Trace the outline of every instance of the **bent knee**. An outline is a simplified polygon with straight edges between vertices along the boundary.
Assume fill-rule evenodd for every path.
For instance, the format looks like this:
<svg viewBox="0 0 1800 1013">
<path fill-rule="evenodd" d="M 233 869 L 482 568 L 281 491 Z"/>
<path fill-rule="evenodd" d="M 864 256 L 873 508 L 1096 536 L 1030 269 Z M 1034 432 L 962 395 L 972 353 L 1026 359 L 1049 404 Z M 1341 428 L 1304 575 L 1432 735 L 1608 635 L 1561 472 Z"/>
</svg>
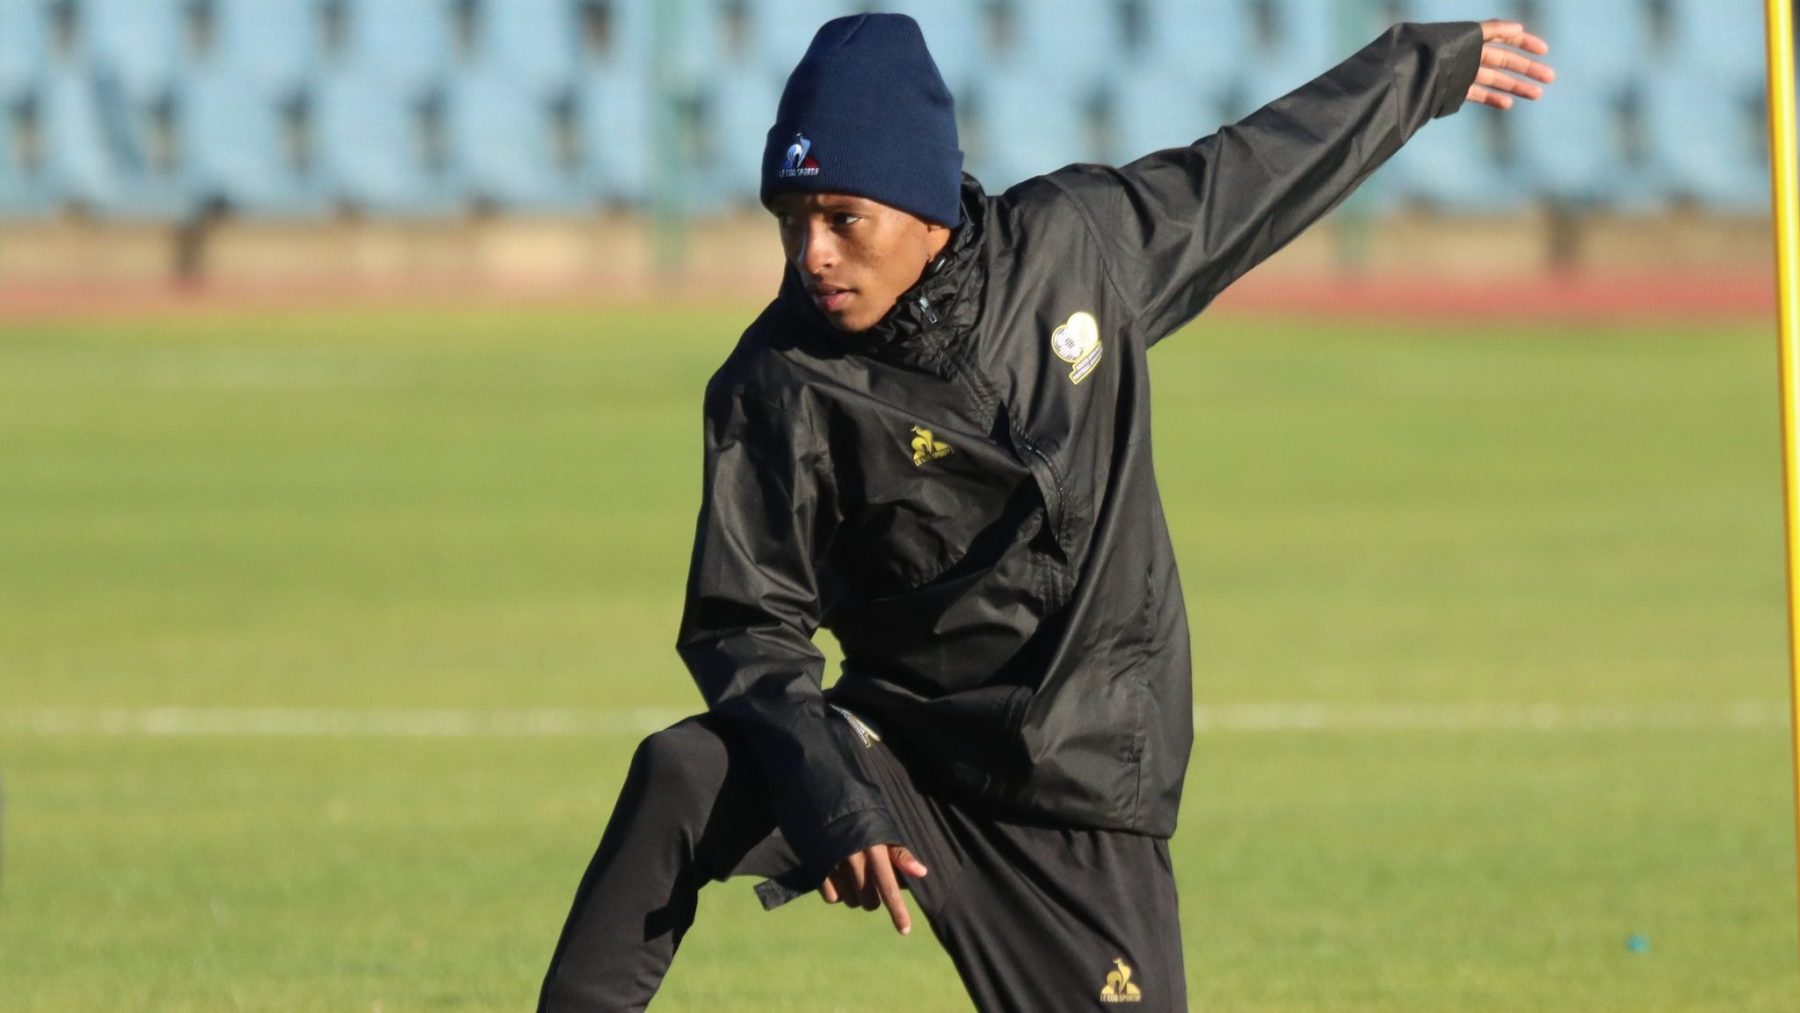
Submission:
<svg viewBox="0 0 1800 1013">
<path fill-rule="evenodd" d="M 717 795 L 729 766 L 726 743 L 714 728 L 699 717 L 693 717 L 649 735 L 638 744 L 631 763 L 631 778 L 642 780 L 646 793 L 659 804 L 683 801 L 704 802 Z"/>
</svg>

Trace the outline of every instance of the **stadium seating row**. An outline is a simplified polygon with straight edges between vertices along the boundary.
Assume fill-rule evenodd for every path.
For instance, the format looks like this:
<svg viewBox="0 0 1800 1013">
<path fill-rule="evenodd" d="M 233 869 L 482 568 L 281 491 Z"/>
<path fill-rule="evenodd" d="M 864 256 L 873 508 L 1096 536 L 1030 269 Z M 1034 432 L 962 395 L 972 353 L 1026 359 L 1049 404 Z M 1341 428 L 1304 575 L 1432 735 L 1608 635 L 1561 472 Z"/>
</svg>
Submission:
<svg viewBox="0 0 1800 1013">
<path fill-rule="evenodd" d="M 223 208 L 247 215 L 307 216 L 334 212 L 440 216 L 480 208 L 543 212 L 651 204 L 699 213 L 754 201 L 758 159 L 784 75 L 823 18 L 868 6 L 835 0 L 0 0 L 0 216 L 33 216 L 75 207 L 99 216 L 175 218 Z M 1644 212 L 1679 202 L 1730 211 L 1760 211 L 1768 201 L 1758 5 L 1678 0 L 897 0 L 919 19 L 958 101 L 969 168 L 994 189 L 1069 161 L 1117 161 L 1201 136 L 1313 77 L 1393 21 L 1518 16 L 1551 41 L 1559 79 L 1550 100 L 1501 113 L 1475 109 L 1429 125 L 1364 192 L 1376 208 L 1417 201 L 1451 210 L 1502 212 L 1543 200 Z"/>
</svg>

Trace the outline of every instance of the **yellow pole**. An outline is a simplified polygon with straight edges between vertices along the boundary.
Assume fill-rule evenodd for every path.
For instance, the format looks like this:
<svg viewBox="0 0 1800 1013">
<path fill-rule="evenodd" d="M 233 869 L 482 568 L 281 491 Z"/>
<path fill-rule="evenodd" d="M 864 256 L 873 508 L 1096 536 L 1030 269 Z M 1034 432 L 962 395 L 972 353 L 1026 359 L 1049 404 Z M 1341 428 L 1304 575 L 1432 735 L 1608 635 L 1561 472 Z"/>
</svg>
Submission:
<svg viewBox="0 0 1800 1013">
<path fill-rule="evenodd" d="M 1780 411 L 1787 575 L 1790 723 L 1794 760 L 1796 837 L 1796 868 L 1800 870 L 1800 596 L 1800 476 L 1800 434 L 1796 433 L 1797 401 L 1800 397 L 1800 284 L 1797 275 L 1796 243 L 1800 233 L 1800 207 L 1795 190 L 1800 186 L 1796 156 L 1794 37 L 1791 0 L 1765 0 L 1768 102 L 1772 192 L 1777 274 Z"/>
</svg>

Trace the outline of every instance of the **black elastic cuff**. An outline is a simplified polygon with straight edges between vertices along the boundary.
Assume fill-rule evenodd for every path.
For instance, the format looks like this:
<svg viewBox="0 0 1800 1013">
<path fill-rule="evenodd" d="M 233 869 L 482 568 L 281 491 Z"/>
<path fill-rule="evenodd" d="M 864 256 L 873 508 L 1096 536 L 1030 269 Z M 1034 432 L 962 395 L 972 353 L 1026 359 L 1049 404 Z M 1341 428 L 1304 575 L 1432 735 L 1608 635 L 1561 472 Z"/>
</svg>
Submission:
<svg viewBox="0 0 1800 1013">
<path fill-rule="evenodd" d="M 797 889 L 794 885 L 782 882 L 787 876 L 766 879 L 756 884 L 754 889 L 765 911 L 770 911 L 806 893 L 808 889 Z"/>
<path fill-rule="evenodd" d="M 904 843 L 890 814 L 884 807 L 876 806 L 846 814 L 832 821 L 809 841 L 806 850 L 812 856 L 809 861 L 805 857 L 796 867 L 757 884 L 755 889 L 766 911 L 771 910 L 802 894 L 817 889 L 833 869 L 847 856 L 882 843 Z"/>
<path fill-rule="evenodd" d="M 1429 29 L 1449 35 L 1440 43 L 1447 48 L 1456 47 L 1445 61 L 1441 71 L 1440 89 L 1436 105 L 1431 115 L 1434 119 L 1456 113 L 1465 102 L 1469 86 L 1473 84 L 1480 68 L 1481 55 L 1484 44 L 1480 22 L 1445 22 L 1424 26 Z"/>
</svg>

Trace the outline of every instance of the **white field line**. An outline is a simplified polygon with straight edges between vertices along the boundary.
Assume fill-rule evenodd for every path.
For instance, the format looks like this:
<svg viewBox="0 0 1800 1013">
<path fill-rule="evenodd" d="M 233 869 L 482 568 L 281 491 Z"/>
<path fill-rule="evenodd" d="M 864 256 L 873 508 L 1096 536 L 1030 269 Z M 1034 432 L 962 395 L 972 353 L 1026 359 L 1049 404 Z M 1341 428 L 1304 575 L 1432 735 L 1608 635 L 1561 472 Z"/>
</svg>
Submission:
<svg viewBox="0 0 1800 1013">
<path fill-rule="evenodd" d="M 395 738 L 532 738 L 642 735 L 663 728 L 688 715 L 672 709 L 581 710 L 565 709 L 507 710 L 447 709 L 201 708 L 161 707 L 141 709 L 48 709 L 25 711 L 0 711 L 0 732 L 46 736 L 164 736 Z"/>
<path fill-rule="evenodd" d="M 1369 732 L 1422 731 L 1578 731 L 1786 727 L 1788 709 L 1779 703 L 1747 700 L 1724 703 L 1662 704 L 1514 704 L 1492 703 L 1446 704 L 1244 704 L 1194 708 L 1196 732 L 1346 731 Z"/>
<path fill-rule="evenodd" d="M 671 724 L 694 712 L 675 709 L 367 709 L 158 707 L 137 709 L 0 709 L 0 735 L 54 737 L 441 738 L 545 738 L 579 736 L 641 736 Z M 1673 705 L 1623 704 L 1367 704 L 1275 703 L 1202 706 L 1194 708 L 1195 733 L 1416 732 L 1496 731 L 1559 732 L 1659 730 L 1715 730 L 1785 727 L 1788 717 L 1786 706 L 1764 700 Z"/>
</svg>

